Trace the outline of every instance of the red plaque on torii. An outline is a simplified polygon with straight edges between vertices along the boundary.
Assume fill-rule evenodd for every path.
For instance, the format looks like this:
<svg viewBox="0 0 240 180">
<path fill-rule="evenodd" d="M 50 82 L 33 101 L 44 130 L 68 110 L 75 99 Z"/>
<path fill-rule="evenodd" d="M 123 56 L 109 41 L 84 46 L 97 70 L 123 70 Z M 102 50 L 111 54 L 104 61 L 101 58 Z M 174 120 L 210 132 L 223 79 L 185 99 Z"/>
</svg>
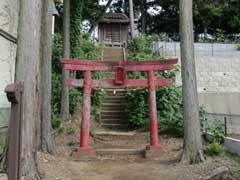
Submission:
<svg viewBox="0 0 240 180">
<path fill-rule="evenodd" d="M 90 146 L 89 148 L 89 133 L 90 123 L 91 101 L 91 93 L 93 88 L 116 88 L 139 87 L 147 87 L 149 91 L 149 95 L 148 99 L 149 105 L 150 131 L 151 135 L 150 140 L 150 144 L 147 149 L 159 151 L 163 151 L 163 146 L 159 144 L 158 135 L 158 122 L 157 117 L 156 94 L 156 87 L 163 86 L 168 86 L 172 83 L 171 79 L 162 78 L 155 76 L 155 71 L 160 71 L 171 70 L 178 61 L 177 59 L 150 61 L 133 62 L 129 61 L 120 61 L 116 62 L 100 61 L 74 60 L 68 59 L 61 59 L 60 61 L 64 66 L 65 70 L 77 71 L 81 71 L 85 72 L 84 79 L 68 79 L 66 83 L 68 87 L 84 87 L 83 98 L 83 105 L 81 126 L 80 143 L 79 152 L 84 153 L 93 154 L 94 152 Z M 115 72 L 115 79 L 104 79 L 98 80 L 92 79 L 92 72 L 96 71 L 110 71 Z M 149 78 L 145 79 L 128 79 L 126 75 L 127 72 L 133 72 L 136 71 L 140 71 L 147 72 Z"/>
</svg>

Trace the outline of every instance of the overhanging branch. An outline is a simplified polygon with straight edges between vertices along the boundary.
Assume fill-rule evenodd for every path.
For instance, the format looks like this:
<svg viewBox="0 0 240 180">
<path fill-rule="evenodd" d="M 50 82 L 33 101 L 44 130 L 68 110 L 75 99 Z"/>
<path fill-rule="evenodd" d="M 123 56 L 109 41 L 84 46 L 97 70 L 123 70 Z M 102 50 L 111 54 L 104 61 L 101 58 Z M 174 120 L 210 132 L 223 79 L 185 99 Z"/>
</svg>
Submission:
<svg viewBox="0 0 240 180">
<path fill-rule="evenodd" d="M 111 4 L 113 0 L 108 0 L 108 2 L 105 7 L 104 9 L 93 24 L 92 25 L 89 31 L 90 35 L 92 33 L 99 22 L 103 17 L 105 14 L 107 10 Z"/>
</svg>

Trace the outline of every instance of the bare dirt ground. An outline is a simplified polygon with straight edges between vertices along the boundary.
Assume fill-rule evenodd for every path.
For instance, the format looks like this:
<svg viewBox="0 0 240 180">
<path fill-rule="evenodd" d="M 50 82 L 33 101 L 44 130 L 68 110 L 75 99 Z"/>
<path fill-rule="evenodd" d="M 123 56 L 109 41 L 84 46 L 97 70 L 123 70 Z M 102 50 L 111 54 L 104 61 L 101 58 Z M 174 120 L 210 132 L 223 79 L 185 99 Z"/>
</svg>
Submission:
<svg viewBox="0 0 240 180">
<path fill-rule="evenodd" d="M 108 157 L 98 157 L 94 160 L 88 161 L 74 161 L 70 156 L 73 146 L 77 147 L 79 143 L 77 143 L 79 135 L 78 130 L 73 133 L 73 129 L 67 130 L 68 126 L 66 124 L 64 132 L 59 135 L 57 135 L 56 140 L 61 153 L 59 156 L 50 156 L 39 152 L 39 163 L 40 171 L 44 180 L 196 180 L 200 179 L 216 168 L 223 165 L 228 166 L 229 162 L 222 157 L 213 159 L 209 158 L 203 163 L 196 165 L 184 165 L 179 162 L 182 146 L 182 139 L 165 136 L 160 136 L 160 142 L 165 146 L 165 152 L 160 155 L 159 157 L 152 160 L 141 158 L 131 157 L 123 158 L 115 156 L 110 158 Z M 136 138 L 125 140 L 128 147 L 136 147 L 143 147 L 147 142 L 147 135 L 142 135 L 143 142 L 141 142 Z M 112 143 L 94 144 L 93 139 L 91 143 L 93 147 L 107 147 Z M 114 140 L 114 144 L 121 144 L 123 141 L 120 141 Z"/>
<path fill-rule="evenodd" d="M 138 162 L 110 161 L 100 161 L 102 160 L 87 162 L 75 162 L 63 157 L 52 157 L 41 154 L 40 158 L 40 162 L 44 177 L 43 179 L 50 180 L 78 180 L 82 179 L 89 180 L 195 180 L 199 179 L 204 176 L 210 171 L 219 165 L 218 163 L 214 162 L 206 162 L 198 165 L 192 166 L 186 166 L 162 160 L 163 161 L 148 161 Z"/>
</svg>

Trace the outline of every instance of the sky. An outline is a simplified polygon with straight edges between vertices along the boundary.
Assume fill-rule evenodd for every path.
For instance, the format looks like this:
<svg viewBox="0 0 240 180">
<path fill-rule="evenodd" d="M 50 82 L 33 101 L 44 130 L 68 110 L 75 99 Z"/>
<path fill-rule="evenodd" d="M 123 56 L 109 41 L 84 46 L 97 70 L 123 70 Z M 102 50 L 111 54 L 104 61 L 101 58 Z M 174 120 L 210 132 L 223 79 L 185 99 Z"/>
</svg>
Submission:
<svg viewBox="0 0 240 180">
<path fill-rule="evenodd" d="M 150 8 L 146 11 L 151 15 L 154 16 L 158 15 L 161 11 L 162 8 L 159 6 L 156 6 L 152 7 L 148 7 Z M 108 0 L 99 0 L 99 4 L 105 6 L 107 4 Z M 112 4 L 117 2 L 119 0 L 113 0 Z M 147 2 L 152 2 L 155 0 L 147 0 Z M 109 11 L 109 10 L 110 9 L 106 10 Z"/>
</svg>

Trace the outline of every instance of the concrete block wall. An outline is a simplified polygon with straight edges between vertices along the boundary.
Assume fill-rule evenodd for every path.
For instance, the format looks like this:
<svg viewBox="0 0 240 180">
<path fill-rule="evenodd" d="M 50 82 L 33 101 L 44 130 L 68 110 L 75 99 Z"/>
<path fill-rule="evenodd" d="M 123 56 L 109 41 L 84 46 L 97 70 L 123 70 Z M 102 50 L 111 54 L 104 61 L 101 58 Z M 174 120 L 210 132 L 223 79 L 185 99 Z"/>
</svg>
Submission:
<svg viewBox="0 0 240 180">
<path fill-rule="evenodd" d="M 198 83 L 199 101 L 200 105 L 203 105 L 209 114 L 208 119 L 213 120 L 223 121 L 224 118 L 227 118 L 227 130 L 229 134 L 240 134 L 240 72 L 240 56 L 236 56 L 232 55 L 231 57 L 196 57 L 197 85 Z"/>
<path fill-rule="evenodd" d="M 8 122 L 10 111 L 10 105 L 7 100 L 6 95 L 4 92 L 4 88 L 5 88 L 7 84 L 15 82 L 14 81 L 15 66 L 16 48 L 16 44 L 13 43 L 0 36 L 0 52 L 1 50 L 0 57 L 0 128 L 1 126 L 5 126 L 9 123 Z M 18 13 L 19 1 L 17 0 L 1 0 L 0 3 L 0 28 L 15 37 L 17 37 L 17 31 Z"/>
<path fill-rule="evenodd" d="M 201 92 L 216 92 L 220 93 L 232 92 L 230 93 L 236 92 L 240 92 L 240 56 L 238 57 L 196 57 L 196 69 L 197 73 L 198 91 Z"/>
<path fill-rule="evenodd" d="M 197 82 L 199 97 L 199 102 L 201 106 L 203 105 L 208 113 L 209 113 L 208 118 L 211 121 L 224 121 L 224 118 L 227 118 L 227 126 L 229 134 L 240 134 L 240 66 L 240 51 L 236 50 L 236 44 L 221 44 L 199 43 L 195 43 L 195 57 L 197 78 Z M 174 42 L 158 42 L 154 45 L 153 49 L 158 49 L 155 47 L 163 47 L 162 52 L 167 57 L 178 57 L 180 60 L 180 43 Z M 177 77 L 176 82 L 178 86 L 182 86 L 181 73 Z"/>
</svg>

